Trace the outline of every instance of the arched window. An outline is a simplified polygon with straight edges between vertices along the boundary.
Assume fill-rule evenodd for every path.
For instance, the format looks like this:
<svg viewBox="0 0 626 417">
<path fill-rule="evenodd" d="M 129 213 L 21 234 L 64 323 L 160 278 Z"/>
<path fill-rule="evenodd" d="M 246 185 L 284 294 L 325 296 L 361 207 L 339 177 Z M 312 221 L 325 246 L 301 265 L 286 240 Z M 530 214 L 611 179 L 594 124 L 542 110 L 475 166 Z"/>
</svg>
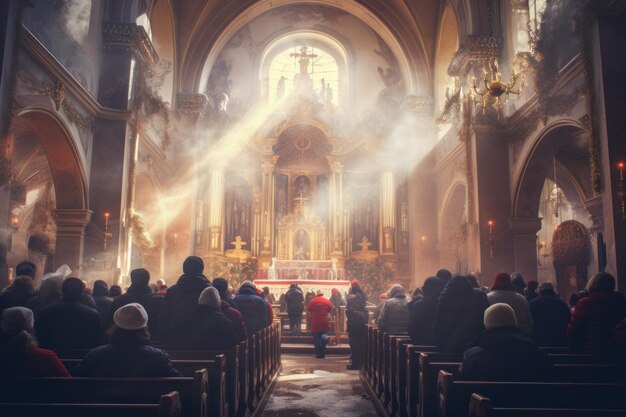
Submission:
<svg viewBox="0 0 626 417">
<path fill-rule="evenodd" d="M 268 81 L 269 79 L 268 100 L 271 103 L 297 89 L 304 89 L 316 93 L 322 102 L 338 105 L 340 101 L 340 73 L 338 65 L 334 57 L 323 49 L 302 42 L 300 45 L 287 48 L 275 55 L 269 66 Z"/>
</svg>

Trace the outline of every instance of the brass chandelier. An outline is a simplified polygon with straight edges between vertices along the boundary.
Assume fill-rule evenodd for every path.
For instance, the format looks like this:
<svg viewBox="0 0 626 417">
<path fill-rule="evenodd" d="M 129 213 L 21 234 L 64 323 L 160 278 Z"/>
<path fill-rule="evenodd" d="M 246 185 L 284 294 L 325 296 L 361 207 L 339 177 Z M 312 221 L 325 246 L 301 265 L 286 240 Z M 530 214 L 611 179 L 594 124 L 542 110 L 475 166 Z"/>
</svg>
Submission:
<svg viewBox="0 0 626 417">
<path fill-rule="evenodd" d="M 519 76 L 512 71 L 510 82 L 506 83 L 501 80 L 501 75 L 498 69 L 497 61 L 493 60 L 489 65 L 490 69 L 483 68 L 484 84 L 485 88 L 484 92 L 479 90 L 476 83 L 476 77 L 472 77 L 473 90 L 476 95 L 480 96 L 480 99 L 474 100 L 475 105 L 483 109 L 483 115 L 492 100 L 492 107 L 499 111 L 502 107 L 502 102 L 501 98 L 505 93 L 508 97 L 509 94 L 520 95 L 524 86 L 524 79 L 522 78 L 518 89 L 514 90 L 518 80 Z"/>
</svg>

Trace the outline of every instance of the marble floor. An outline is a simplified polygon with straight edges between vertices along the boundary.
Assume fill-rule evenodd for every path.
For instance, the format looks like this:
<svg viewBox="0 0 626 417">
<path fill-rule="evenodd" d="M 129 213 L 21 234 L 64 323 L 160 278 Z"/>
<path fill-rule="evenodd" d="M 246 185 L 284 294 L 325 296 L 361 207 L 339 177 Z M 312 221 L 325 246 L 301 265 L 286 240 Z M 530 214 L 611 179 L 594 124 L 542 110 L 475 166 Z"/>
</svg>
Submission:
<svg viewBox="0 0 626 417">
<path fill-rule="evenodd" d="M 282 371 L 275 388 L 264 410 L 263 417 L 339 417 L 343 416 L 376 417 L 376 411 L 372 403 L 367 396 L 365 389 L 359 378 L 358 371 L 352 371 L 345 369 L 348 362 L 347 355 L 327 355 L 325 359 L 317 359 L 311 355 L 298 355 L 282 354 Z"/>
</svg>

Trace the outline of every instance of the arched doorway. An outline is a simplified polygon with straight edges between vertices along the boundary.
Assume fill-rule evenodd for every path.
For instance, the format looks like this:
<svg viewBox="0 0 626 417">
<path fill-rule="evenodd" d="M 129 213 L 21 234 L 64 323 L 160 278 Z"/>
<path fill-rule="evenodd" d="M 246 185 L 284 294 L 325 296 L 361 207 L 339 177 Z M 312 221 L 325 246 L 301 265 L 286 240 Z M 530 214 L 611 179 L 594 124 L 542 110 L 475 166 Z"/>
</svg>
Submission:
<svg viewBox="0 0 626 417">
<path fill-rule="evenodd" d="M 465 184 L 456 184 L 452 188 L 445 201 L 444 209 L 441 218 L 439 230 L 439 249 L 440 263 L 442 266 L 458 273 L 464 274 L 468 273 L 468 240 L 467 217 L 467 190 Z"/>
<path fill-rule="evenodd" d="M 556 273 L 557 288 L 560 294 L 570 294 L 575 293 L 582 289 L 586 286 L 588 277 L 588 270 L 591 257 L 591 241 L 586 227 L 578 221 L 573 220 L 569 220 L 560 224 L 554 233 L 552 240 L 552 253 L 554 269 Z"/>
</svg>

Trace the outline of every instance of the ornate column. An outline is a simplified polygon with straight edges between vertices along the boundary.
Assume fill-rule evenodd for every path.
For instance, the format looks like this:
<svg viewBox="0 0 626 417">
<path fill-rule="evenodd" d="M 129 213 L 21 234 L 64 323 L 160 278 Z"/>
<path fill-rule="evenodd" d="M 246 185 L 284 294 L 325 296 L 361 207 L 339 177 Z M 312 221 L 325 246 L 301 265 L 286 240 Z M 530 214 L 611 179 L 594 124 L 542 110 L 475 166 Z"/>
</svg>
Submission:
<svg viewBox="0 0 626 417">
<path fill-rule="evenodd" d="M 381 175 L 380 188 L 380 213 L 381 235 L 379 240 L 380 252 L 382 256 L 391 256 L 395 255 L 395 238 L 396 216 L 395 212 L 396 204 L 396 195 L 394 174 L 390 169 L 386 169 Z"/>
<path fill-rule="evenodd" d="M 218 162 L 214 162 L 212 166 L 210 174 L 209 195 L 209 251 L 214 252 L 223 252 L 223 234 L 225 194 L 225 181 L 224 166 Z"/>
<path fill-rule="evenodd" d="M 179 167 L 192 167 L 191 173 L 186 168 L 177 174 L 181 181 L 188 181 L 192 188 L 191 198 L 190 227 L 190 235 L 189 240 L 190 252 L 201 257 L 211 250 L 211 232 L 207 227 L 205 212 L 207 207 L 211 207 L 211 198 L 206 191 L 210 189 L 210 185 L 203 180 L 204 170 L 198 171 L 200 164 L 198 157 L 204 157 L 202 153 L 195 151 L 202 145 L 197 137 L 198 131 L 196 127 L 200 119 L 204 117 L 208 99 L 205 94 L 195 93 L 177 93 L 177 113 L 192 133 L 187 136 L 192 142 L 191 146 L 185 147 L 191 151 L 180 155 Z"/>
<path fill-rule="evenodd" d="M 260 249 L 260 255 L 263 257 L 271 257 L 272 253 L 274 214 L 273 206 L 274 204 L 274 182 L 273 173 L 278 156 L 274 156 L 264 160 L 261 165 L 262 180 L 261 183 L 261 214 L 259 243 Z"/>
<path fill-rule="evenodd" d="M 329 227 L 330 233 L 330 254 L 331 258 L 343 262 L 344 255 L 347 253 L 346 247 L 346 231 L 344 225 L 343 196 L 343 173 L 344 165 L 340 162 L 328 157 L 331 169 L 331 175 L 329 184 L 330 194 L 330 223 Z"/>
<path fill-rule="evenodd" d="M 513 266 L 513 270 L 522 274 L 526 281 L 531 280 L 537 280 L 537 233 L 541 228 L 542 218 L 511 218 L 509 221 L 509 228 L 512 235 Z"/>
<path fill-rule="evenodd" d="M 83 248 L 86 226 L 90 222 L 92 215 L 92 211 L 85 209 L 56 209 L 54 213 L 56 222 L 57 230 L 56 251 L 54 260 L 56 267 L 66 263 L 72 270 L 72 275 L 78 277 L 82 277 L 83 271 Z"/>
</svg>

